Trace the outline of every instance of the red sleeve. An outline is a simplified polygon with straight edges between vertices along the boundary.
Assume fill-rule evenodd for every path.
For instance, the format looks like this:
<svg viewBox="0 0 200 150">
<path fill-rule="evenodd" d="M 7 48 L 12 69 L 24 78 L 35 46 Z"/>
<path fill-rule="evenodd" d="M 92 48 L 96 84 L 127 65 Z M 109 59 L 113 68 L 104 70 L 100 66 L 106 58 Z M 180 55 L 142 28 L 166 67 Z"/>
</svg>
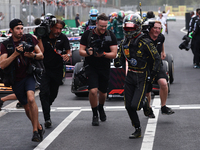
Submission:
<svg viewBox="0 0 200 150">
<path fill-rule="evenodd" d="M 39 43 L 37 39 L 33 36 L 32 37 L 32 38 L 34 46 L 38 44 Z"/>
</svg>

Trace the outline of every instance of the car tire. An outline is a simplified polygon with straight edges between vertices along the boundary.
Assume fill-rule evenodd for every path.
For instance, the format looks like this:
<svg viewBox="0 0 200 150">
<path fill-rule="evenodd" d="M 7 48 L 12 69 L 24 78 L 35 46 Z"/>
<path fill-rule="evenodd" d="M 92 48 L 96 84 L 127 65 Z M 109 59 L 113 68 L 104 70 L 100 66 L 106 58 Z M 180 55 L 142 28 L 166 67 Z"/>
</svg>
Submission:
<svg viewBox="0 0 200 150">
<path fill-rule="evenodd" d="M 77 62 L 81 62 L 82 57 L 80 56 L 79 51 L 80 50 L 76 50 L 72 51 L 72 64 L 74 67 Z"/>
<path fill-rule="evenodd" d="M 169 64 L 168 61 L 165 60 L 163 60 L 163 68 L 164 68 L 165 72 L 168 72 L 169 75 Z M 170 93 L 170 80 L 168 80 L 167 84 L 168 83 L 168 93 Z M 168 75 L 168 76 L 170 76 Z M 169 78 L 171 78 L 169 77 Z"/>
<path fill-rule="evenodd" d="M 165 60 L 168 62 L 169 74 L 169 80 L 170 84 L 172 84 L 174 80 L 174 63 L 172 54 L 166 54 Z"/>
<path fill-rule="evenodd" d="M 80 86 L 80 82 L 79 78 L 75 78 L 75 73 L 76 75 L 83 66 L 84 62 L 77 62 L 74 68 L 74 71 L 72 77 L 71 92 L 75 94 L 76 96 L 81 97 L 87 97 L 89 92 L 84 92 L 80 93 L 82 92 L 77 92 L 76 94 L 76 91 L 79 84 Z"/>
<path fill-rule="evenodd" d="M 61 85 L 63 85 L 66 79 L 66 65 L 63 65 L 63 76 Z"/>
</svg>

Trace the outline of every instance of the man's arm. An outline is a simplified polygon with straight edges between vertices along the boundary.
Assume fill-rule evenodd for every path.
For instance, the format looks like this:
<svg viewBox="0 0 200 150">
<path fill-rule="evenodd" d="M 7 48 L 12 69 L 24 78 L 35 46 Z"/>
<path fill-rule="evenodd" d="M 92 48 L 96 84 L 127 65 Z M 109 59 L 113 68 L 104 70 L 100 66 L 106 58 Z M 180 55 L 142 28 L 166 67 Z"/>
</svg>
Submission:
<svg viewBox="0 0 200 150">
<path fill-rule="evenodd" d="M 170 12 L 170 10 L 169 8 L 166 14 L 165 12 L 166 18 Z"/>
<path fill-rule="evenodd" d="M 166 54 L 164 48 L 164 44 L 163 42 L 162 46 L 161 59 L 164 60 L 166 56 Z"/>
<path fill-rule="evenodd" d="M 114 45 L 110 46 L 110 48 L 111 52 L 106 53 L 108 52 L 104 52 L 104 57 L 110 59 L 115 59 L 117 54 L 117 50 L 118 46 L 117 45 Z"/>
<path fill-rule="evenodd" d="M 152 68 L 152 72 L 151 70 L 152 74 L 157 75 L 155 74 L 159 71 L 161 62 L 161 58 L 158 52 L 153 43 L 150 43 L 148 49 L 151 55 L 151 57 L 153 61 L 152 65 L 153 67 Z"/>
<path fill-rule="evenodd" d="M 79 18 L 77 21 L 78 21 L 79 25 L 81 25 Z"/>
<path fill-rule="evenodd" d="M 23 49 L 21 44 L 20 46 L 16 47 L 14 52 L 9 58 L 7 53 L 2 54 L 0 58 L 0 68 L 3 69 L 4 69 L 12 63 L 16 57 L 20 55 L 20 53 L 15 50 L 18 49 L 20 51 Z"/>
<path fill-rule="evenodd" d="M 38 45 L 42 53 L 44 53 L 44 47 L 42 41 L 42 39 L 38 39 Z"/>
<path fill-rule="evenodd" d="M 27 57 L 35 59 L 40 60 L 44 58 L 43 53 L 41 51 L 39 46 L 37 44 L 34 48 L 34 52 L 24 52 L 24 56 Z"/>
<path fill-rule="evenodd" d="M 40 60 L 44 58 L 43 54 L 44 50 L 43 44 L 41 39 L 39 39 L 37 45 L 35 45 L 34 50 L 33 52 L 26 52 L 25 51 L 24 56 L 35 59 Z M 34 34 L 33 36 L 32 34 L 33 38 L 37 39 L 37 38 Z"/>
<path fill-rule="evenodd" d="M 125 59 L 124 55 L 122 51 L 122 45 L 121 43 L 117 56 L 118 57 L 114 59 L 114 66 L 116 67 L 120 67 L 125 63 Z"/>
<path fill-rule="evenodd" d="M 63 54 L 62 56 L 63 60 L 67 62 L 68 60 L 69 62 L 69 60 L 72 55 L 70 49 L 68 49 L 67 51 L 66 49 L 66 54 Z"/>
<path fill-rule="evenodd" d="M 91 55 L 93 55 L 93 51 L 91 47 L 86 50 L 86 46 L 81 44 L 80 43 L 80 47 L 79 52 L 80 56 L 87 57 Z"/>
</svg>

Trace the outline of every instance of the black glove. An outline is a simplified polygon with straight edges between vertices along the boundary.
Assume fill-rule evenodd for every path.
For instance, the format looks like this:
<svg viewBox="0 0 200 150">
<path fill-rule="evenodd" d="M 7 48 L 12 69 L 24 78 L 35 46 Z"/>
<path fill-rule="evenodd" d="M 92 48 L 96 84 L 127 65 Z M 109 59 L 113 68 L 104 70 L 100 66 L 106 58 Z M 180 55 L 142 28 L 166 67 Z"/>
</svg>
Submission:
<svg viewBox="0 0 200 150">
<path fill-rule="evenodd" d="M 88 56 L 90 56 L 89 50 L 88 49 L 90 48 L 87 48 L 85 49 Z"/>
<path fill-rule="evenodd" d="M 114 66 L 117 67 L 121 67 L 122 65 L 122 64 L 119 58 L 115 58 L 114 61 Z"/>
</svg>

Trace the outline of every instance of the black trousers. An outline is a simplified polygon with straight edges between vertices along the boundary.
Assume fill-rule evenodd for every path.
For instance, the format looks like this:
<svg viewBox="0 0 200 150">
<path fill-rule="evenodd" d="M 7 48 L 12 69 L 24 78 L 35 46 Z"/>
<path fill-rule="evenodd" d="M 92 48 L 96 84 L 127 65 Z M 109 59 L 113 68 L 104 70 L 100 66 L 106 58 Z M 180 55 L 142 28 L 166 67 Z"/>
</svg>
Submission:
<svg viewBox="0 0 200 150">
<path fill-rule="evenodd" d="M 194 37 L 191 41 L 191 50 L 193 54 L 193 64 L 196 63 L 195 60 L 195 39 Z"/>
<path fill-rule="evenodd" d="M 139 118 L 137 112 L 139 110 L 142 108 L 144 99 L 145 98 L 146 90 L 146 86 L 147 74 L 148 76 L 147 71 L 143 73 L 135 73 L 130 71 L 129 70 L 125 80 L 125 85 L 124 89 L 125 97 L 125 107 L 131 120 L 133 126 L 136 128 L 140 127 L 140 123 Z"/>
<path fill-rule="evenodd" d="M 196 65 L 200 65 L 199 62 L 200 64 L 200 57 L 199 59 L 200 55 L 200 45 L 199 44 L 200 36 L 196 36 L 195 39 L 194 44 L 195 42 L 194 47 L 194 51 L 193 49 L 194 53 L 194 60 L 196 64 Z"/>
<path fill-rule="evenodd" d="M 51 76 L 50 76 L 47 72 L 43 74 L 40 87 L 40 92 L 39 94 L 42 107 L 44 118 L 45 121 L 50 119 L 50 109 L 51 111 L 50 107 L 54 101 L 57 96 L 59 88 L 62 78 L 60 78 L 60 74 L 57 79 L 54 75 L 53 77 Z"/>
</svg>

